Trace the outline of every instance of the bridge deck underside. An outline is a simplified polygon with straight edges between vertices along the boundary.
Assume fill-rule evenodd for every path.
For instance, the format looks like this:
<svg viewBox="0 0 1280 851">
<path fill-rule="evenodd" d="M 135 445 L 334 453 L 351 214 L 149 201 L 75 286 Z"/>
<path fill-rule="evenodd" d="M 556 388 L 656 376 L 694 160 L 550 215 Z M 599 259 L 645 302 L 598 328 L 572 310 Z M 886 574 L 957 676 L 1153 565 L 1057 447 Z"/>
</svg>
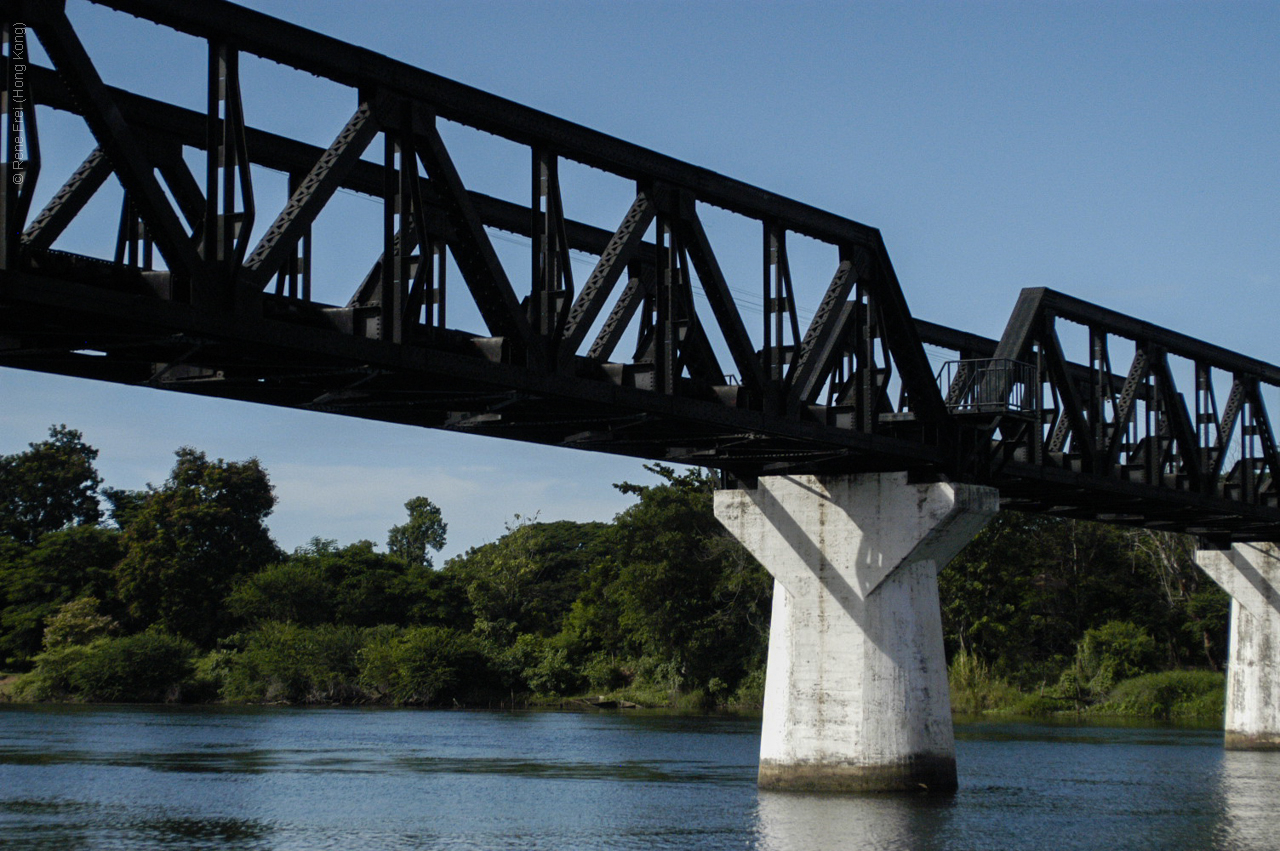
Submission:
<svg viewBox="0 0 1280 851">
<path fill-rule="evenodd" d="M 334 331 L 330 309 L 264 294 L 260 309 L 269 319 L 210 313 L 129 291 L 135 287 L 75 282 L 0 271 L 0 365 L 314 411 L 644 458 L 769 474 L 820 470 L 827 472 L 915 470 L 926 476 L 945 461 L 937 449 L 911 441 L 830 428 L 814 421 L 785 420 L 731 404 L 739 388 L 723 386 L 720 397 L 667 396 L 615 382 L 624 367 L 579 360 L 574 378 L 537 372 L 500 361 L 501 341 L 450 333 L 406 346 Z"/>
</svg>

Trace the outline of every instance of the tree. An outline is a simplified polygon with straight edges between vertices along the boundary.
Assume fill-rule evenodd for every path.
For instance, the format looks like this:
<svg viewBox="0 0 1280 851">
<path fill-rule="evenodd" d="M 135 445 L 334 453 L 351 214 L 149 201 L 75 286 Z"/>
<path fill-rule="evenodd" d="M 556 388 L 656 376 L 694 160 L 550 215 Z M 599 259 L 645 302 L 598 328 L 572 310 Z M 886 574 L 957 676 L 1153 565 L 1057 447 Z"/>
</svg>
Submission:
<svg viewBox="0 0 1280 851">
<path fill-rule="evenodd" d="M 96 523 L 101 515 L 96 491 L 103 481 L 93 466 L 99 451 L 84 443 L 80 432 L 62 425 L 50 427 L 49 440 L 30 444 L 26 452 L 0 457 L 0 533 L 26 543 L 33 543 L 42 535 L 74 525 Z"/>
<path fill-rule="evenodd" d="M 333 585 L 316 565 L 295 557 L 286 562 L 269 565 L 257 572 L 239 579 L 226 600 L 228 611 L 236 617 L 255 623 L 271 621 L 309 626 L 332 622 L 338 595 Z"/>
<path fill-rule="evenodd" d="M 1056 680 L 1076 656 L 1076 646 L 1088 632 L 1112 622 L 1128 622 L 1151 637 L 1169 667 L 1217 661 L 1225 649 L 1227 597 L 1193 566 L 1193 545 L 1186 537 L 1009 511 L 1000 513 L 938 576 L 945 637 L 949 652 L 966 651 L 1024 686 Z"/>
<path fill-rule="evenodd" d="M 169 479 L 159 488 L 151 488 L 142 502 L 131 514 L 122 536 L 126 553 L 116 569 L 117 591 L 135 627 L 155 624 L 207 647 L 228 623 L 223 601 L 236 579 L 279 559 L 280 554 L 264 524 L 276 501 L 266 473 L 255 458 L 245 462 L 209 461 L 204 453 L 182 447 Z"/>
<path fill-rule="evenodd" d="M 568 520 L 542 524 L 518 515 L 506 527 L 506 533 L 496 541 L 471 549 L 463 556 L 450 561 L 444 572 L 457 577 L 469 600 L 477 631 L 504 643 L 512 642 L 517 634 L 526 633 L 548 636 L 555 634 L 581 588 L 583 578 L 591 562 L 600 555 L 598 539 L 605 525 L 597 523 L 578 524 Z"/>
<path fill-rule="evenodd" d="M 431 567 L 433 562 L 427 550 L 440 551 L 445 544 L 447 525 L 443 520 L 440 509 L 427 497 L 417 496 L 404 503 L 410 519 L 404 524 L 395 526 L 389 531 L 388 548 L 390 553 L 417 567 Z"/>
<path fill-rule="evenodd" d="M 40 650 L 48 620 L 65 604 L 82 597 L 91 596 L 103 601 L 110 615 L 115 613 L 113 568 L 122 556 L 118 531 L 84 524 L 43 535 L 34 546 L 23 547 L 0 537 L 0 663 L 20 668 L 25 667 Z"/>
<path fill-rule="evenodd" d="M 639 496 L 639 502 L 619 514 L 602 544 L 616 564 L 614 576 L 602 596 L 595 581 L 588 585 L 588 595 L 607 608 L 615 607 L 623 647 L 614 649 L 640 657 L 655 671 L 662 670 L 668 683 L 718 692 L 731 686 L 764 661 L 773 582 L 765 571 L 718 523 L 713 512 L 714 479 L 697 469 L 677 475 L 672 468 L 657 464 L 645 467 L 665 481 L 660 485 L 646 486 L 624 483 L 614 486 L 623 492 Z M 607 631 L 583 606 L 576 606 L 569 619 L 569 627 L 600 635 Z"/>
<path fill-rule="evenodd" d="M 46 651 L 69 646 L 86 645 L 115 631 L 119 627 L 113 619 L 99 611 L 99 601 L 94 597 L 88 596 L 79 598 L 63 605 L 54 616 L 48 619 L 44 633 L 43 646 Z"/>
</svg>

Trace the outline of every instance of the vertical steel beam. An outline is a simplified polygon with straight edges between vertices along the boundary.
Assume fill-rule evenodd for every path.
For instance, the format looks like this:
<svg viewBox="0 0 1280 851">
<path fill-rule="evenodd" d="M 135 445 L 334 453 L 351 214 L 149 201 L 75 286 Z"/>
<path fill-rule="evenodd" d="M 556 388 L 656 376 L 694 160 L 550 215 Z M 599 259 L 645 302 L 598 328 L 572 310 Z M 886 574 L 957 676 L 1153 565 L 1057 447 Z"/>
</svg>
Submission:
<svg viewBox="0 0 1280 851">
<path fill-rule="evenodd" d="M 412 220 L 411 201 L 412 184 L 417 180 L 417 161 L 413 148 L 411 111 L 408 104 L 402 104 L 399 128 L 385 131 L 384 162 L 384 235 L 379 331 L 381 339 L 394 342 L 403 342 L 405 326 L 404 321 L 411 276 L 412 253 L 416 243 Z"/>
<path fill-rule="evenodd" d="M 207 155 L 203 241 L 203 255 L 217 270 L 227 295 L 233 299 L 238 273 L 246 252 L 254 215 L 254 202 L 239 82 L 238 50 L 228 44 L 210 41 L 209 50 L 207 133 Z"/>
</svg>

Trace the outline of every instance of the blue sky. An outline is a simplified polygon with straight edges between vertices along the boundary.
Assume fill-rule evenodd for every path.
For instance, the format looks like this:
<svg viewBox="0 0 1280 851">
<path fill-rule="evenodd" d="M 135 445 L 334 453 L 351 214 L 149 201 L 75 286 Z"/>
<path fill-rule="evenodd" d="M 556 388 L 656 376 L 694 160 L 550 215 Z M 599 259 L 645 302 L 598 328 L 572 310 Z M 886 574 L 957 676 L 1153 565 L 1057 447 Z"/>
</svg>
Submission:
<svg viewBox="0 0 1280 851">
<path fill-rule="evenodd" d="M 1047 286 L 1278 363 L 1275 298 L 1280 251 L 1280 3 L 996 3 L 464 2 L 257 0 L 248 6 L 876 227 L 883 235 L 910 306 L 919 317 L 997 338 L 1022 287 Z M 548 519 L 607 519 L 630 502 L 611 483 L 648 478 L 637 461 L 0 369 L 0 453 L 19 451 L 57 422 L 72 425 L 103 452 L 98 466 L 111 485 L 130 488 L 165 479 L 176 447 L 191 444 L 216 457 L 262 459 L 281 499 L 270 524 L 280 544 L 291 549 L 313 536 L 382 541 L 408 498 L 422 493 L 440 504 L 451 529 L 446 555 L 497 537 L 516 513 Z M 194 40 L 75 0 L 68 11 L 108 82 L 198 107 L 203 87 L 202 51 Z M 246 109 L 250 123 L 327 145 L 353 107 L 350 92 L 264 63 L 245 60 Z M 528 165 L 488 137 L 460 130 L 447 135 L 464 177 L 476 188 L 521 199 Z M 322 258 L 336 295 L 373 260 L 341 247 L 338 231 L 357 232 L 380 214 L 370 201 L 339 195 L 332 249 Z M 570 214 L 604 225 L 625 213 L 626 189 L 566 168 L 566 206 Z M 92 147 L 82 130 L 44 120 L 47 193 Z M 109 188 L 65 247 L 98 243 L 115 215 Z M 798 293 L 812 307 L 830 275 L 817 264 L 813 275 L 797 274 Z M 725 262 L 738 287 L 755 292 L 758 270 Z M 260 190 L 280 176 L 263 174 Z M 74 140 L 55 151 L 54 137 Z"/>
</svg>

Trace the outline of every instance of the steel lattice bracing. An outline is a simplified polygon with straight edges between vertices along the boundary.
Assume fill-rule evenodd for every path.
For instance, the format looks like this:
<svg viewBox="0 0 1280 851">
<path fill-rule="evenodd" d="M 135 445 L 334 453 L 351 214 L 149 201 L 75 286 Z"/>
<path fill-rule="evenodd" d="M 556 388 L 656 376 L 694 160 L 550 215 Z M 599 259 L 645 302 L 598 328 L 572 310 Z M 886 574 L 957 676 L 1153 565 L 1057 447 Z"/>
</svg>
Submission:
<svg viewBox="0 0 1280 851">
<path fill-rule="evenodd" d="M 6 45 L 8 150 L 25 149 L 25 184 L 7 184 L 0 211 L 0 365 L 719 468 L 734 476 L 898 470 L 997 485 L 1011 505 L 1242 538 L 1280 538 L 1280 514 L 1271 485 L 1275 447 L 1259 387 L 1274 383 L 1276 369 L 1054 294 L 1032 291 L 1021 301 L 1002 342 L 913 320 L 878 231 L 220 0 L 108 0 L 100 4 L 177 29 L 206 42 L 209 87 L 205 110 L 194 110 L 107 86 L 58 2 L 0 3 L 44 48 L 55 68 L 32 67 L 13 38 Z M 240 57 L 254 55 L 328 79 L 346 91 L 350 109 L 326 148 L 260 130 L 240 96 Z M 341 189 L 381 203 L 381 239 L 364 247 L 368 272 L 351 280 L 341 300 L 322 301 L 313 292 L 312 227 Z M 528 182 L 499 198 L 468 189 L 442 128 L 444 122 L 472 127 L 509 141 L 526 157 Z M 39 176 L 62 186 L 43 209 L 31 210 L 41 144 L 65 146 L 63 138 L 40 138 L 34 116 L 50 109 L 80 117 L 95 141 L 72 174 Z M 565 199 L 560 173 L 574 163 L 600 170 L 633 189 L 608 228 L 582 222 Z M 58 239 L 109 179 L 124 187 L 119 232 L 92 254 L 58 251 Z M 806 328 L 800 321 L 788 247 L 801 238 L 827 252 L 826 290 Z M 732 255 L 707 222 L 713 211 L 727 211 L 755 227 L 759 239 L 748 258 Z M 730 278 L 746 261 L 758 268 L 764 321 L 750 328 L 735 301 Z M 1100 344 L 1072 359 L 1054 336 L 1054 317 L 1086 324 Z M 952 349 L 961 361 L 939 388 L 922 344 Z M 1113 373 L 1107 338 L 1121 337 L 1139 352 L 1127 373 Z M 498 232 L 516 234 L 530 245 L 518 267 L 492 241 Z M 255 167 L 289 175 L 282 196 L 254 188 Z M 593 269 L 574 275 L 570 253 L 593 257 Z M 1194 405 L 1183 402 L 1175 381 L 1197 383 Z M 1196 375 L 1184 379 L 1167 357 L 1185 358 Z M 986 358 L 1013 366 L 997 373 Z"/>
</svg>

